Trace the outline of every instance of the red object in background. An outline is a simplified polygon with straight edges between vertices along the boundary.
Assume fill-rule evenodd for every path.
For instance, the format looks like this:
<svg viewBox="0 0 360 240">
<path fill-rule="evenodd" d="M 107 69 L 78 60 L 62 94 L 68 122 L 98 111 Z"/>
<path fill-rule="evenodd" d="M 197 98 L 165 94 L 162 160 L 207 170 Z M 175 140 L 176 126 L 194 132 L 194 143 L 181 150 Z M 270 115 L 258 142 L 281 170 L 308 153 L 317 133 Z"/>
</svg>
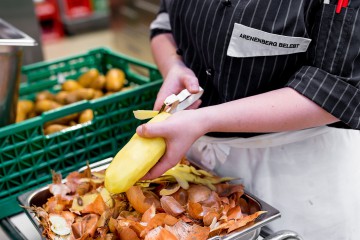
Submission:
<svg viewBox="0 0 360 240">
<path fill-rule="evenodd" d="M 59 8 L 57 4 L 56 0 L 45 0 L 43 1 L 36 1 L 35 4 L 35 12 L 40 24 L 41 29 L 42 33 L 42 39 L 44 43 L 59 39 L 63 37 L 64 33 L 63 26 L 60 17 Z"/>
<path fill-rule="evenodd" d="M 62 0 L 64 3 L 65 12 L 64 10 L 65 15 L 69 18 L 75 18 L 84 17 L 88 16 L 92 14 L 92 10 L 90 0 Z"/>
</svg>

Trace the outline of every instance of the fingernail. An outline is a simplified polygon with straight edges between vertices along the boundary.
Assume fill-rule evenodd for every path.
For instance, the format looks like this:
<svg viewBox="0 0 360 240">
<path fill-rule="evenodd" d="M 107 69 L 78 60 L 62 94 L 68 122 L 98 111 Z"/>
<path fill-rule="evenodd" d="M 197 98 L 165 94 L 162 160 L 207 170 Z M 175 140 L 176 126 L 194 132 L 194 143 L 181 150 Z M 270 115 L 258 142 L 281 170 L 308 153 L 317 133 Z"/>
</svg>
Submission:
<svg viewBox="0 0 360 240">
<path fill-rule="evenodd" d="M 192 92 L 196 92 L 200 89 L 199 88 L 196 84 L 193 84 L 193 86 L 192 84 L 190 88 Z"/>
<path fill-rule="evenodd" d="M 142 126 L 141 125 L 137 127 L 136 132 L 137 134 L 141 135 L 142 133 Z"/>
</svg>

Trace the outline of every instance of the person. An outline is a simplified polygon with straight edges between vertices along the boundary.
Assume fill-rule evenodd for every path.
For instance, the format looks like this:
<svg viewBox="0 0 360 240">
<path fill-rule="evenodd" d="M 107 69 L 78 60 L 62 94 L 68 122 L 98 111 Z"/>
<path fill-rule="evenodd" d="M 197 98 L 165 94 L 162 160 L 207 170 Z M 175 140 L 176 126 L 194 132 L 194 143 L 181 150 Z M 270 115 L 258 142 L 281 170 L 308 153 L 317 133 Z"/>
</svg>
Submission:
<svg viewBox="0 0 360 240">
<path fill-rule="evenodd" d="M 306 240 L 343 240 L 358 239 L 360 235 L 360 209 L 358 205 L 360 201 L 360 30 L 360 1 L 308 0 L 162 0 L 158 15 L 151 25 L 151 46 L 155 61 L 164 78 L 153 109 L 159 110 L 165 98 L 186 88 L 192 93 L 196 93 L 200 85 L 204 90 L 203 97 L 188 110 L 177 112 L 161 123 L 143 124 L 137 128 L 137 133 L 144 137 L 163 137 L 167 145 L 166 152 L 156 165 L 145 175 L 145 179 L 155 178 L 179 162 L 180 158 L 185 155 L 194 163 L 219 175 L 240 178 L 248 191 L 278 209 L 283 217 L 269 224 L 273 231 L 286 229 L 296 231 Z"/>
</svg>

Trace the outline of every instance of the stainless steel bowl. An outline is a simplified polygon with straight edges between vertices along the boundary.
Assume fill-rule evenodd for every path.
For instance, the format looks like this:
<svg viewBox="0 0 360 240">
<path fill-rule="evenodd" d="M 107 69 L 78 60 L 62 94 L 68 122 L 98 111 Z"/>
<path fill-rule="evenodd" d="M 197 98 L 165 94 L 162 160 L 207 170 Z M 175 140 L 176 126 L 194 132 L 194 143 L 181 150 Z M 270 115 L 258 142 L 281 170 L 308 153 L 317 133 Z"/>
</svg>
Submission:
<svg viewBox="0 0 360 240">
<path fill-rule="evenodd" d="M 252 195 L 249 193 L 245 192 L 244 197 L 250 206 L 250 209 L 254 209 L 251 211 L 266 211 L 266 213 L 259 216 L 253 224 L 246 228 L 232 233 L 228 235 L 224 236 L 214 236 L 208 240 L 257 240 L 260 234 L 261 228 L 270 222 L 280 217 L 280 212 L 265 202 Z M 42 188 L 24 193 L 18 197 L 18 200 L 22 206 L 28 207 L 33 206 L 42 207 L 52 195 L 49 190 L 48 186 Z M 42 229 L 40 225 L 38 220 L 34 214 L 26 208 L 25 212 L 41 235 Z M 97 163 L 90 166 L 93 171 L 99 171 L 107 168 L 108 164 L 111 160 L 111 158 Z M 84 167 L 78 170 L 83 171 Z"/>
</svg>

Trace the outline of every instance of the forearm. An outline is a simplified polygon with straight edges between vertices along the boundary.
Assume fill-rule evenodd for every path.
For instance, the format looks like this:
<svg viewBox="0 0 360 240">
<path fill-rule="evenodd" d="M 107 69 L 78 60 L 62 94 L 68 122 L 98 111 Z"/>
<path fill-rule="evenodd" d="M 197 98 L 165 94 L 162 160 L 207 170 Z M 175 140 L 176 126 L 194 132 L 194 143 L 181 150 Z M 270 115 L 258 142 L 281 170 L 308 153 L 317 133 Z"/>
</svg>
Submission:
<svg viewBox="0 0 360 240">
<path fill-rule="evenodd" d="M 165 79 L 171 67 L 175 64 L 179 64 L 183 65 L 183 62 L 181 58 L 176 52 L 177 47 L 172 35 L 173 34 L 167 33 L 165 34 L 161 34 L 157 36 L 154 37 L 151 41 L 151 46 L 152 52 L 155 62 L 164 78 Z"/>
<path fill-rule="evenodd" d="M 197 110 L 198 119 L 202 119 L 204 124 L 200 124 L 205 133 L 208 132 L 275 132 L 297 130 L 324 125 L 339 121 L 339 120 L 327 112 L 310 100 L 300 94 L 291 88 L 283 88 L 278 90 L 261 94 L 230 102 L 214 106 L 204 108 Z"/>
</svg>

